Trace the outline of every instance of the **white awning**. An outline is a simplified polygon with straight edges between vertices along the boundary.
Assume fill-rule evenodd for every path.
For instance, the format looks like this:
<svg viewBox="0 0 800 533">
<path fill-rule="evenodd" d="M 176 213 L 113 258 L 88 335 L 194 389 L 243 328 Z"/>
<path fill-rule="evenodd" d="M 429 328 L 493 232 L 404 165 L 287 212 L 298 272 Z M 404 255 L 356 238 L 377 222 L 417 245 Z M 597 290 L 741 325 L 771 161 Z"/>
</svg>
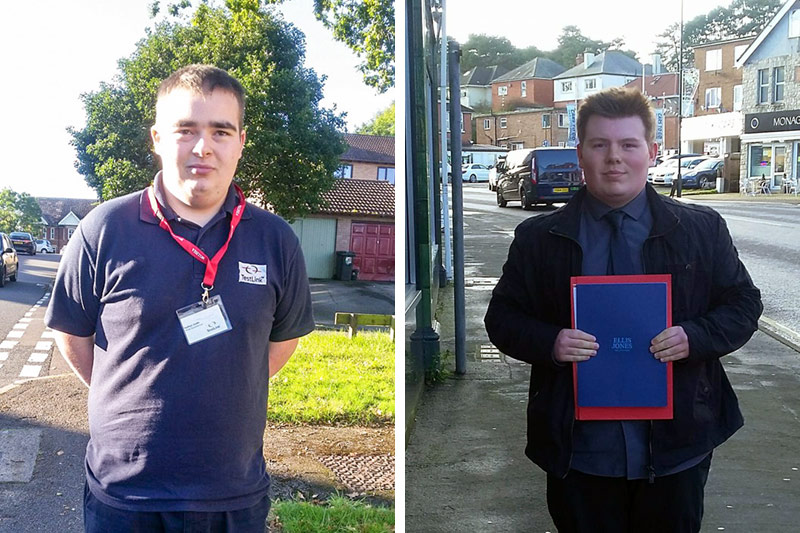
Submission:
<svg viewBox="0 0 800 533">
<path fill-rule="evenodd" d="M 681 136 L 682 140 L 698 140 L 713 139 L 723 137 L 738 137 L 744 132 L 744 115 L 740 112 L 727 112 L 729 113 L 712 114 L 688 118 L 684 118 L 681 122 Z"/>
<path fill-rule="evenodd" d="M 792 140 L 800 140 L 800 130 L 795 130 L 793 131 L 770 132 L 745 134 L 741 135 L 741 143 L 747 143 L 774 142 L 784 142 Z"/>
</svg>

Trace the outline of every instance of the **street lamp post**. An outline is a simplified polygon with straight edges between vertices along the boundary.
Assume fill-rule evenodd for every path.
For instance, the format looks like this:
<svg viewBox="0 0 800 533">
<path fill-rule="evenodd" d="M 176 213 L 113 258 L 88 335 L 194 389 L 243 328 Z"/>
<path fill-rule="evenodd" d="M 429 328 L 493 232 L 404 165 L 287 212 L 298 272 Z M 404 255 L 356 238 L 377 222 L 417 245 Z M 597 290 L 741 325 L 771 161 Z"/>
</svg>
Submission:
<svg viewBox="0 0 800 533">
<path fill-rule="evenodd" d="M 682 126 L 683 104 L 684 95 L 683 90 L 683 32 L 684 28 L 683 5 L 683 0 L 680 1 L 680 15 L 679 58 L 679 106 L 678 129 L 678 154 L 677 183 L 676 193 L 679 199 L 682 194 L 681 161 L 682 145 Z"/>
</svg>

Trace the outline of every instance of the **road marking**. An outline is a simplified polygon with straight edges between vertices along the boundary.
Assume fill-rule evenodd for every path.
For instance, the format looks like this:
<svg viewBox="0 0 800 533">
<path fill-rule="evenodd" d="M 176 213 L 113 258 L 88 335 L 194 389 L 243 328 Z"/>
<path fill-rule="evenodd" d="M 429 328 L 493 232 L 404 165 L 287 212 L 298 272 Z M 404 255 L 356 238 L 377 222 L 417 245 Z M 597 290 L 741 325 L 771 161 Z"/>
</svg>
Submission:
<svg viewBox="0 0 800 533">
<path fill-rule="evenodd" d="M 24 335 L 24 331 L 16 330 L 11 330 L 7 335 L 6 339 L 20 338 Z"/>
<path fill-rule="evenodd" d="M 49 357 L 48 353 L 33 352 L 30 357 L 29 356 L 28 362 L 33 363 L 42 363 Z"/>
<path fill-rule="evenodd" d="M 4 361 L 8 359 L 9 353 L 7 352 L 0 352 L 0 361 Z"/>
<path fill-rule="evenodd" d="M 50 338 L 55 339 L 55 332 L 51 330 L 47 330 L 43 332 L 41 336 L 43 338 Z"/>
<path fill-rule="evenodd" d="M 766 221 L 755 218 L 733 215 L 724 215 L 725 219 L 735 220 L 750 223 L 756 223 L 764 225 L 773 226 L 784 228 L 791 228 L 797 225 L 793 224 L 770 222 Z"/>
<path fill-rule="evenodd" d="M 25 330 L 28 326 L 30 324 L 24 323 L 16 323 L 12 328 L 12 329 Z"/>
<path fill-rule="evenodd" d="M 38 341 L 34 349 L 34 350 L 39 351 L 45 351 L 49 350 L 52 346 L 52 341 Z"/>
<path fill-rule="evenodd" d="M 18 377 L 31 378 L 38 377 L 41 371 L 42 367 L 37 365 L 24 365 Z"/>
<path fill-rule="evenodd" d="M 32 322 L 33 319 L 31 318 L 22 318 L 18 321 L 22 323 L 28 323 Z"/>
<path fill-rule="evenodd" d="M 2 340 L 4 341 L 0 341 L 0 349 L 12 349 L 18 342 L 19 341 L 6 340 Z"/>
</svg>

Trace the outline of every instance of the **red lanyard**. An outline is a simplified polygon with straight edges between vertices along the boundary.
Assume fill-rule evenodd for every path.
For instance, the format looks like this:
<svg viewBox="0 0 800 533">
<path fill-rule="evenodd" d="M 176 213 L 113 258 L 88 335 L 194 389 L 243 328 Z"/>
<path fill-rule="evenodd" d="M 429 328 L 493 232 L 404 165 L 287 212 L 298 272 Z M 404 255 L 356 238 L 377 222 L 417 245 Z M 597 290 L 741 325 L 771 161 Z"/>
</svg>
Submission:
<svg viewBox="0 0 800 533">
<path fill-rule="evenodd" d="M 204 290 L 203 301 L 207 301 L 209 292 L 213 287 L 219 263 L 226 252 L 235 230 L 241 220 L 245 204 L 245 198 L 242 190 L 234 184 L 239 203 L 233 211 L 228 238 L 224 245 L 219 249 L 213 258 L 209 259 L 207 255 L 193 243 L 174 233 L 164 216 L 156 199 L 153 186 L 148 188 L 148 195 L 152 212 L 159 220 L 159 226 L 168 232 L 179 245 L 193 257 L 207 266 L 201 286 Z"/>
</svg>

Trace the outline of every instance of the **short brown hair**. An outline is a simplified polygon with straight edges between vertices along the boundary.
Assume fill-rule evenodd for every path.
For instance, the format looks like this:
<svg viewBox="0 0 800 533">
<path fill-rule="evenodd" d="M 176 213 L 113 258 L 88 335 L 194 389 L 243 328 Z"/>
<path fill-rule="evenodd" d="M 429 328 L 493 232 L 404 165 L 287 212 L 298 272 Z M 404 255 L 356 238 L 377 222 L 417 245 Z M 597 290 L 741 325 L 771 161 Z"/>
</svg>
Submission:
<svg viewBox="0 0 800 533">
<path fill-rule="evenodd" d="M 645 138 L 648 143 L 653 143 L 655 136 L 655 116 L 652 108 L 647 98 L 638 89 L 626 89 L 619 87 L 613 87 L 594 94 L 586 98 L 579 107 L 577 115 L 577 128 L 579 143 L 583 140 L 589 118 L 595 114 L 607 118 L 621 118 L 637 116 L 642 120 L 645 130 Z"/>
<path fill-rule="evenodd" d="M 241 83 L 224 70 L 211 65 L 199 64 L 192 64 L 178 70 L 161 82 L 157 94 L 157 100 L 176 89 L 186 89 L 198 94 L 208 94 L 217 89 L 228 91 L 234 95 L 239 103 L 240 112 L 239 129 L 243 129 L 245 105 L 244 90 Z"/>
</svg>

